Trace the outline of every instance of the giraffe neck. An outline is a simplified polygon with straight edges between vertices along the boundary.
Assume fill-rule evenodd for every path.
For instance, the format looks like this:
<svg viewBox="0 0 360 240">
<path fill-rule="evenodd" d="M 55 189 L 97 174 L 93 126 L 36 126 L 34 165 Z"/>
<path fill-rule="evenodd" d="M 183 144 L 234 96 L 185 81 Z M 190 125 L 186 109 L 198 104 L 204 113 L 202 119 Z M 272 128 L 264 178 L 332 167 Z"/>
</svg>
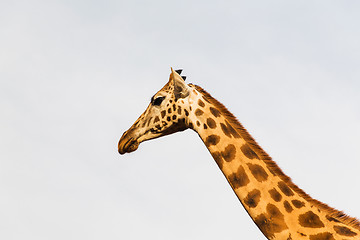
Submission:
<svg viewBox="0 0 360 240">
<path fill-rule="evenodd" d="M 341 212 L 335 210 L 320 202 L 311 198 L 295 185 L 291 181 L 259 146 L 241 125 L 225 107 L 198 86 L 194 86 L 194 95 L 193 106 L 190 112 L 190 126 L 198 133 L 242 204 L 254 222 L 268 239 L 360 239 L 360 229 L 358 220 L 346 216 Z"/>
</svg>

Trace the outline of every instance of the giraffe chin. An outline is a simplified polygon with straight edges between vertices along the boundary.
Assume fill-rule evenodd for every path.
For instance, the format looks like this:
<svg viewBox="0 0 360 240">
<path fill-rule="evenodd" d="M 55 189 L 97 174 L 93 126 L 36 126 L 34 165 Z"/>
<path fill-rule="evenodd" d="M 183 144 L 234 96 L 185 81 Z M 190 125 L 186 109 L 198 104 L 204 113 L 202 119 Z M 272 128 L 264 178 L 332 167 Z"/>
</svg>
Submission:
<svg viewBox="0 0 360 240">
<path fill-rule="evenodd" d="M 129 153 L 137 150 L 139 145 L 140 144 L 136 141 L 134 142 L 130 145 L 129 146 L 127 149 L 127 153 Z"/>
</svg>

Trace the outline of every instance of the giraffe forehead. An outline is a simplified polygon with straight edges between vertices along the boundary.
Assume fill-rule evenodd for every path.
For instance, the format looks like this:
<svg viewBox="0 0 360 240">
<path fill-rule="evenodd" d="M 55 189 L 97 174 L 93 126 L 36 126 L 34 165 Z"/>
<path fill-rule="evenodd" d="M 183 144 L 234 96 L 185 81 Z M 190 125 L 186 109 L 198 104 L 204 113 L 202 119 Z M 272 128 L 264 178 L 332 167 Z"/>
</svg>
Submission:
<svg viewBox="0 0 360 240">
<path fill-rule="evenodd" d="M 164 90 L 162 89 L 160 90 L 153 95 L 152 99 L 159 97 L 164 97 L 168 99 L 170 99 L 174 97 L 172 93 L 168 90 Z"/>
</svg>

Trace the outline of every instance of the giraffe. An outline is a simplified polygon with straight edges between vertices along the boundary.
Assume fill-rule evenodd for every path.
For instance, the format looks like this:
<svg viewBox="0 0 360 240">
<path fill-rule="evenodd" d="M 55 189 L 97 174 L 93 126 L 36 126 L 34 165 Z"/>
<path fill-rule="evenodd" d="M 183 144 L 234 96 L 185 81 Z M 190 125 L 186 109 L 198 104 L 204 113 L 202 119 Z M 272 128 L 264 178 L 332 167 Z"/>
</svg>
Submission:
<svg viewBox="0 0 360 240">
<path fill-rule="evenodd" d="M 120 154 L 129 153 L 136 150 L 141 142 L 188 129 L 196 131 L 202 140 L 248 214 L 267 239 L 284 239 L 289 240 L 293 239 L 320 240 L 346 240 L 360 239 L 360 222 L 355 218 L 349 217 L 342 212 L 332 208 L 325 204 L 312 198 L 292 182 L 238 121 L 224 106 L 199 86 L 185 83 L 185 77 L 180 75 L 182 70 L 173 71 L 172 67 L 169 79 L 166 85 L 153 96 L 149 105 L 145 111 L 126 132 L 124 132 L 118 143 L 118 150 Z"/>
</svg>

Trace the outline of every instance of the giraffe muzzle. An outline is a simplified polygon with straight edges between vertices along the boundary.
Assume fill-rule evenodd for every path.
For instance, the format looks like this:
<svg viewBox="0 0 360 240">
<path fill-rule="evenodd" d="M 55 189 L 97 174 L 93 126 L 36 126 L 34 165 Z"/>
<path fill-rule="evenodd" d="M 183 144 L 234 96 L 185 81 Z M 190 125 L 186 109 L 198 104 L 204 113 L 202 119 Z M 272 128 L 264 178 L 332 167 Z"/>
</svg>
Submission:
<svg viewBox="0 0 360 240">
<path fill-rule="evenodd" d="M 134 151 L 137 150 L 138 146 L 139 146 L 139 142 L 135 139 L 134 138 L 129 136 L 128 132 L 124 132 L 124 133 L 120 139 L 118 145 L 118 152 L 122 155 L 126 153 L 129 153 Z"/>
</svg>

